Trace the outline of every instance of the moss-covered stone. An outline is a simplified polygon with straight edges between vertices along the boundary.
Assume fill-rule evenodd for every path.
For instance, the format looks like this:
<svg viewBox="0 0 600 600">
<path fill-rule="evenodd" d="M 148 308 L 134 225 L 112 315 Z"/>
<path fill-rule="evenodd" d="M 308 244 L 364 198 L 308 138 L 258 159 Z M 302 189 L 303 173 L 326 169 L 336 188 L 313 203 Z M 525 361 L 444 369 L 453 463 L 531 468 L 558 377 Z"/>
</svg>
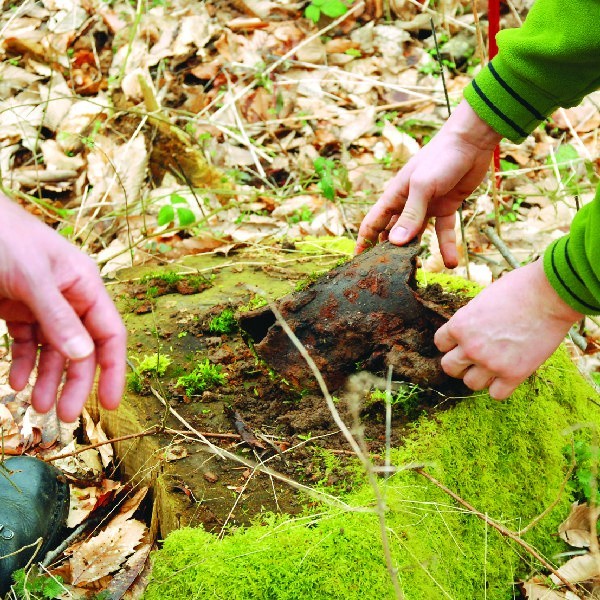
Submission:
<svg viewBox="0 0 600 600">
<path fill-rule="evenodd" d="M 570 460 L 563 455 L 572 435 L 569 425 L 600 422 L 600 409 L 591 401 L 597 394 L 580 376 L 564 350 L 560 350 L 506 401 L 499 404 L 483 393 L 460 400 L 453 408 L 416 421 L 403 446 L 394 452 L 394 464 L 424 463 L 433 475 L 483 513 L 517 531 L 557 500 Z M 152 577 L 145 599 L 218 598 L 230 600 L 287 599 L 380 599 L 394 596 L 383 558 L 376 515 L 344 511 L 321 505 L 302 518 L 268 516 L 253 526 L 235 531 L 221 540 L 199 529 L 184 529 L 171 533 L 154 557 Z M 467 511 L 417 473 L 406 469 L 391 477 L 386 488 L 387 524 L 405 600 L 426 600 L 442 598 L 504 600 L 515 597 L 513 583 L 538 567 L 522 549 Z M 564 547 L 555 534 L 559 522 L 567 513 L 572 494 L 567 487 L 556 506 L 525 538 L 549 558 Z M 364 485 L 346 499 L 354 506 L 372 506 L 372 492 Z"/>
</svg>

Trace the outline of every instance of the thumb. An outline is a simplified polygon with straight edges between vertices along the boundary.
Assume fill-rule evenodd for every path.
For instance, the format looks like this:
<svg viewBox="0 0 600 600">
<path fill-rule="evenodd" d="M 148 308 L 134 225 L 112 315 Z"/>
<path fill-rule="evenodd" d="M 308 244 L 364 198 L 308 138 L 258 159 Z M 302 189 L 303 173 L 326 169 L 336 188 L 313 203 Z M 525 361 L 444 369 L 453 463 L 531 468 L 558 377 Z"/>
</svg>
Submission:
<svg viewBox="0 0 600 600">
<path fill-rule="evenodd" d="M 93 341 L 74 309 L 66 300 L 55 285 L 47 283 L 39 285 L 32 291 L 29 299 L 22 300 L 28 305 L 38 322 L 45 339 L 59 352 L 66 358 L 70 360 L 80 360 L 92 354 L 95 348 Z"/>
<path fill-rule="evenodd" d="M 426 219 L 428 202 L 422 194 L 410 193 L 402 212 L 394 226 L 390 231 L 388 241 L 398 245 L 402 245 L 408 242 L 418 235 L 423 228 L 423 225 Z"/>
</svg>

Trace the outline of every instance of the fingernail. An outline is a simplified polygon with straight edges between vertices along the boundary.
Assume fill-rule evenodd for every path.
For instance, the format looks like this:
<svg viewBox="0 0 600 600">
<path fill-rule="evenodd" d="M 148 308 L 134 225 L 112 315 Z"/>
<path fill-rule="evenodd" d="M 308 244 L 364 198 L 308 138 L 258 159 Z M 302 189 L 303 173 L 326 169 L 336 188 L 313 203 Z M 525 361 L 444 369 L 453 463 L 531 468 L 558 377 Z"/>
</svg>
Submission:
<svg viewBox="0 0 600 600">
<path fill-rule="evenodd" d="M 397 226 L 399 227 L 392 228 L 390 232 L 388 238 L 390 242 L 398 244 L 405 243 L 408 239 L 408 230 L 401 226 Z"/>
<path fill-rule="evenodd" d="M 69 359 L 76 360 L 85 358 L 92 354 L 94 350 L 93 342 L 88 338 L 84 336 L 77 336 L 70 339 L 65 343 L 64 349 Z"/>
</svg>

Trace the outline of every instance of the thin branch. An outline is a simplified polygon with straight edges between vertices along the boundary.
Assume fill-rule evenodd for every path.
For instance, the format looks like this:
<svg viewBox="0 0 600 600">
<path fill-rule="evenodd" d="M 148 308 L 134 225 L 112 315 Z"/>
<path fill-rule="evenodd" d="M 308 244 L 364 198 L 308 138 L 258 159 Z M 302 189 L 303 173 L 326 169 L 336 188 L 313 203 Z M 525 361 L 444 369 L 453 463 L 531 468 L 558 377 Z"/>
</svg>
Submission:
<svg viewBox="0 0 600 600">
<path fill-rule="evenodd" d="M 517 260 L 506 245 L 500 238 L 494 229 L 488 226 L 483 228 L 483 231 L 488 238 L 492 243 L 498 250 L 502 256 L 512 268 L 517 269 L 521 267 L 521 263 Z"/>
<path fill-rule="evenodd" d="M 421 475 L 427 479 L 437 487 L 491 527 L 497 530 L 502 536 L 507 537 L 512 540 L 523 548 L 541 564 L 554 575 L 573 593 L 579 598 L 584 598 L 581 592 L 558 571 L 534 548 L 515 533 L 492 519 L 478 510 L 427 472 L 420 468 L 415 468 L 415 472 Z"/>
</svg>

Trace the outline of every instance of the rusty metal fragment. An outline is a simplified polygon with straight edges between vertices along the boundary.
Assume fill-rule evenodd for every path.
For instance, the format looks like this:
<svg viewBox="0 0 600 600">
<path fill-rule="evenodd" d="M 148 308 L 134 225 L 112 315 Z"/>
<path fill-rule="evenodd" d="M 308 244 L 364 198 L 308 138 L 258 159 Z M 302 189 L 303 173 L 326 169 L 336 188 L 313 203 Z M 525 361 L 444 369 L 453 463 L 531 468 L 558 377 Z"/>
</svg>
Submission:
<svg viewBox="0 0 600 600">
<path fill-rule="evenodd" d="M 386 242 L 356 257 L 349 262 L 328 272 L 304 290 L 287 295 L 276 303 L 283 317 L 313 358 L 331 391 L 342 387 L 348 375 L 362 369 L 377 372 L 386 371 L 389 364 L 393 367 L 394 378 L 441 390 L 456 387 L 456 380 L 448 377 L 440 367 L 440 355 L 433 342 L 434 333 L 449 317 L 443 308 L 420 299 L 414 282 L 415 264 L 418 247 L 416 242 L 404 247 L 399 247 Z M 317 384 L 309 368 L 268 307 L 259 309 L 239 315 L 240 325 L 253 339 L 257 353 L 281 375 L 296 387 L 316 389 Z"/>
</svg>

